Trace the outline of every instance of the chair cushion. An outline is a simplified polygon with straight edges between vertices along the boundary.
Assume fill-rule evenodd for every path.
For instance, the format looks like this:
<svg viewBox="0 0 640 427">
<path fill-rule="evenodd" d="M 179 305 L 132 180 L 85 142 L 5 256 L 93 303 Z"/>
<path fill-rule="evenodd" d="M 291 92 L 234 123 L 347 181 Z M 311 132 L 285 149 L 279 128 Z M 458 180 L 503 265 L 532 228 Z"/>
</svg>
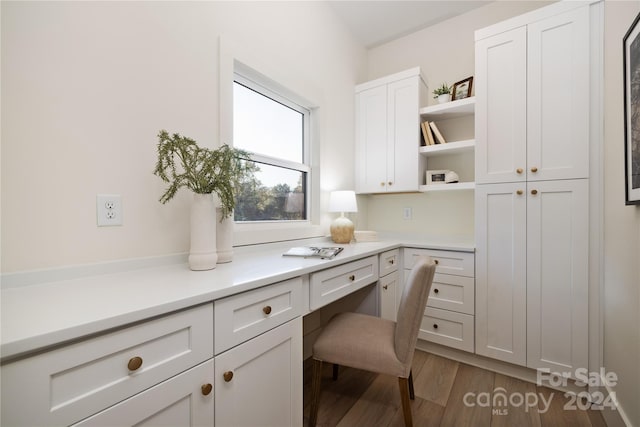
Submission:
<svg viewBox="0 0 640 427">
<path fill-rule="evenodd" d="M 406 377 L 409 371 L 408 367 L 397 359 L 394 347 L 394 340 L 396 323 L 389 320 L 358 313 L 340 313 L 332 318 L 320 334 L 313 346 L 313 358 L 323 361 L 398 377 Z"/>
</svg>

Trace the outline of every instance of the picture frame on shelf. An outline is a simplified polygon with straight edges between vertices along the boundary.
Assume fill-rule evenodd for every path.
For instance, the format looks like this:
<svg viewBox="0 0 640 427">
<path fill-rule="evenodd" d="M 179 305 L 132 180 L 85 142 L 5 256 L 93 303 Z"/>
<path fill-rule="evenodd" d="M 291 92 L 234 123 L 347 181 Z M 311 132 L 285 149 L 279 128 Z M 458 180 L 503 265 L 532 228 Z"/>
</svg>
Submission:
<svg viewBox="0 0 640 427">
<path fill-rule="evenodd" d="M 457 100 L 467 98 L 471 96 L 472 92 L 473 76 L 467 78 L 458 82 L 454 83 L 452 90 L 452 100 Z"/>
<path fill-rule="evenodd" d="M 447 170 L 426 170 L 426 185 L 438 185 L 447 183 L 445 182 L 446 175 L 449 171 Z"/>
<path fill-rule="evenodd" d="M 640 14 L 638 14 L 623 39 L 624 107 L 625 161 L 625 205 L 640 205 Z"/>
</svg>

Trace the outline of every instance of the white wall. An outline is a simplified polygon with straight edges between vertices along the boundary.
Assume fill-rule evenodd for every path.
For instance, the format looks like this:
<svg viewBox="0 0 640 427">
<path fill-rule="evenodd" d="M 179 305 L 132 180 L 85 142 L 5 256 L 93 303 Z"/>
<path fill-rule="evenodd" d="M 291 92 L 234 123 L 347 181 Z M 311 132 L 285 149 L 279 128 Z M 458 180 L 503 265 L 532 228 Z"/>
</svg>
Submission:
<svg viewBox="0 0 640 427">
<path fill-rule="evenodd" d="M 640 1 L 607 1 L 605 3 L 605 38 L 604 55 L 605 63 L 604 142 L 604 281 L 604 364 L 607 371 L 615 372 L 620 379 L 614 390 L 629 424 L 640 427 L 640 206 L 625 206 L 624 177 L 624 135 L 622 41 L 623 37 L 640 10 Z"/>
<path fill-rule="evenodd" d="M 184 190 L 166 206 L 157 202 L 165 186 L 152 172 L 156 161 L 157 132 L 162 128 L 189 136 L 205 146 L 218 146 L 219 111 L 227 106 L 218 104 L 218 58 L 219 36 L 242 51 L 242 57 L 252 65 L 264 66 L 266 74 L 318 104 L 322 189 L 353 188 L 353 161 L 353 153 L 341 148 L 353 145 L 353 86 L 365 77 L 366 53 L 322 2 L 260 2 L 1 2 L 2 78 L 2 211 L 1 262 L 3 273 L 113 260 L 188 252 L 188 208 L 191 194 Z M 99 193 L 121 193 L 124 207 L 124 226 L 97 228 L 95 214 L 95 196 Z"/>
</svg>

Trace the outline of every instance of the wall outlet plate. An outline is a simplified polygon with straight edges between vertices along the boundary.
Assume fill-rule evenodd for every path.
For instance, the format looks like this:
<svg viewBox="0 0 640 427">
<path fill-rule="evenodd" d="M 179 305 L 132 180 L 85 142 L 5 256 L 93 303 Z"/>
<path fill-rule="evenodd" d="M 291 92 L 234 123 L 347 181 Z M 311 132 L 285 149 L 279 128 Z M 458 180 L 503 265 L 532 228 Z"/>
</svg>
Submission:
<svg viewBox="0 0 640 427">
<path fill-rule="evenodd" d="M 123 215 L 121 195 L 115 194 L 98 194 L 96 198 L 96 203 L 97 225 L 100 226 L 119 226 L 123 224 Z"/>
</svg>

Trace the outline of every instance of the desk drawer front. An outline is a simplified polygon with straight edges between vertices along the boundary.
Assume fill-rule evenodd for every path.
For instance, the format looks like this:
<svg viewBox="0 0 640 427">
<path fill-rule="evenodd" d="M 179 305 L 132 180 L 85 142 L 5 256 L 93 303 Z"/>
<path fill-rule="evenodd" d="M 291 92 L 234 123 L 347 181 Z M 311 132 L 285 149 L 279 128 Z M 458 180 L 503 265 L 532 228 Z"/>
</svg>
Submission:
<svg viewBox="0 0 640 427">
<path fill-rule="evenodd" d="M 474 277 L 474 254 L 469 252 L 446 251 L 425 249 L 404 248 L 404 269 L 412 269 L 418 257 L 426 255 L 432 257 L 437 264 L 436 272 L 470 277 Z"/>
<path fill-rule="evenodd" d="M 302 278 L 296 278 L 276 284 L 267 286 L 219 300 L 215 302 L 215 353 L 218 354 L 222 352 L 301 315 L 302 311 Z"/>
<path fill-rule="evenodd" d="M 335 267 L 312 274 L 310 281 L 310 308 L 314 310 L 338 299 L 370 284 L 378 280 L 378 257 L 374 255 L 370 257 Z"/>
<path fill-rule="evenodd" d="M 400 252 L 398 248 L 394 250 L 389 251 L 379 254 L 379 276 L 383 277 L 390 273 L 397 271 L 400 260 Z"/>
<path fill-rule="evenodd" d="M 433 308 L 427 307 L 424 314 L 419 333 L 419 338 L 429 341 L 466 351 L 470 352 L 474 352 L 474 317 L 470 315 Z"/>
<path fill-rule="evenodd" d="M 459 312 L 473 315 L 475 311 L 474 302 L 474 278 L 459 276 L 435 273 L 434 279 L 426 306 Z"/>
<path fill-rule="evenodd" d="M 208 359 L 213 357 L 213 304 L 207 304 L 192 309 L 180 312 L 78 343 L 2 366 L 2 425 L 67 425 L 78 421 Z"/>
</svg>

